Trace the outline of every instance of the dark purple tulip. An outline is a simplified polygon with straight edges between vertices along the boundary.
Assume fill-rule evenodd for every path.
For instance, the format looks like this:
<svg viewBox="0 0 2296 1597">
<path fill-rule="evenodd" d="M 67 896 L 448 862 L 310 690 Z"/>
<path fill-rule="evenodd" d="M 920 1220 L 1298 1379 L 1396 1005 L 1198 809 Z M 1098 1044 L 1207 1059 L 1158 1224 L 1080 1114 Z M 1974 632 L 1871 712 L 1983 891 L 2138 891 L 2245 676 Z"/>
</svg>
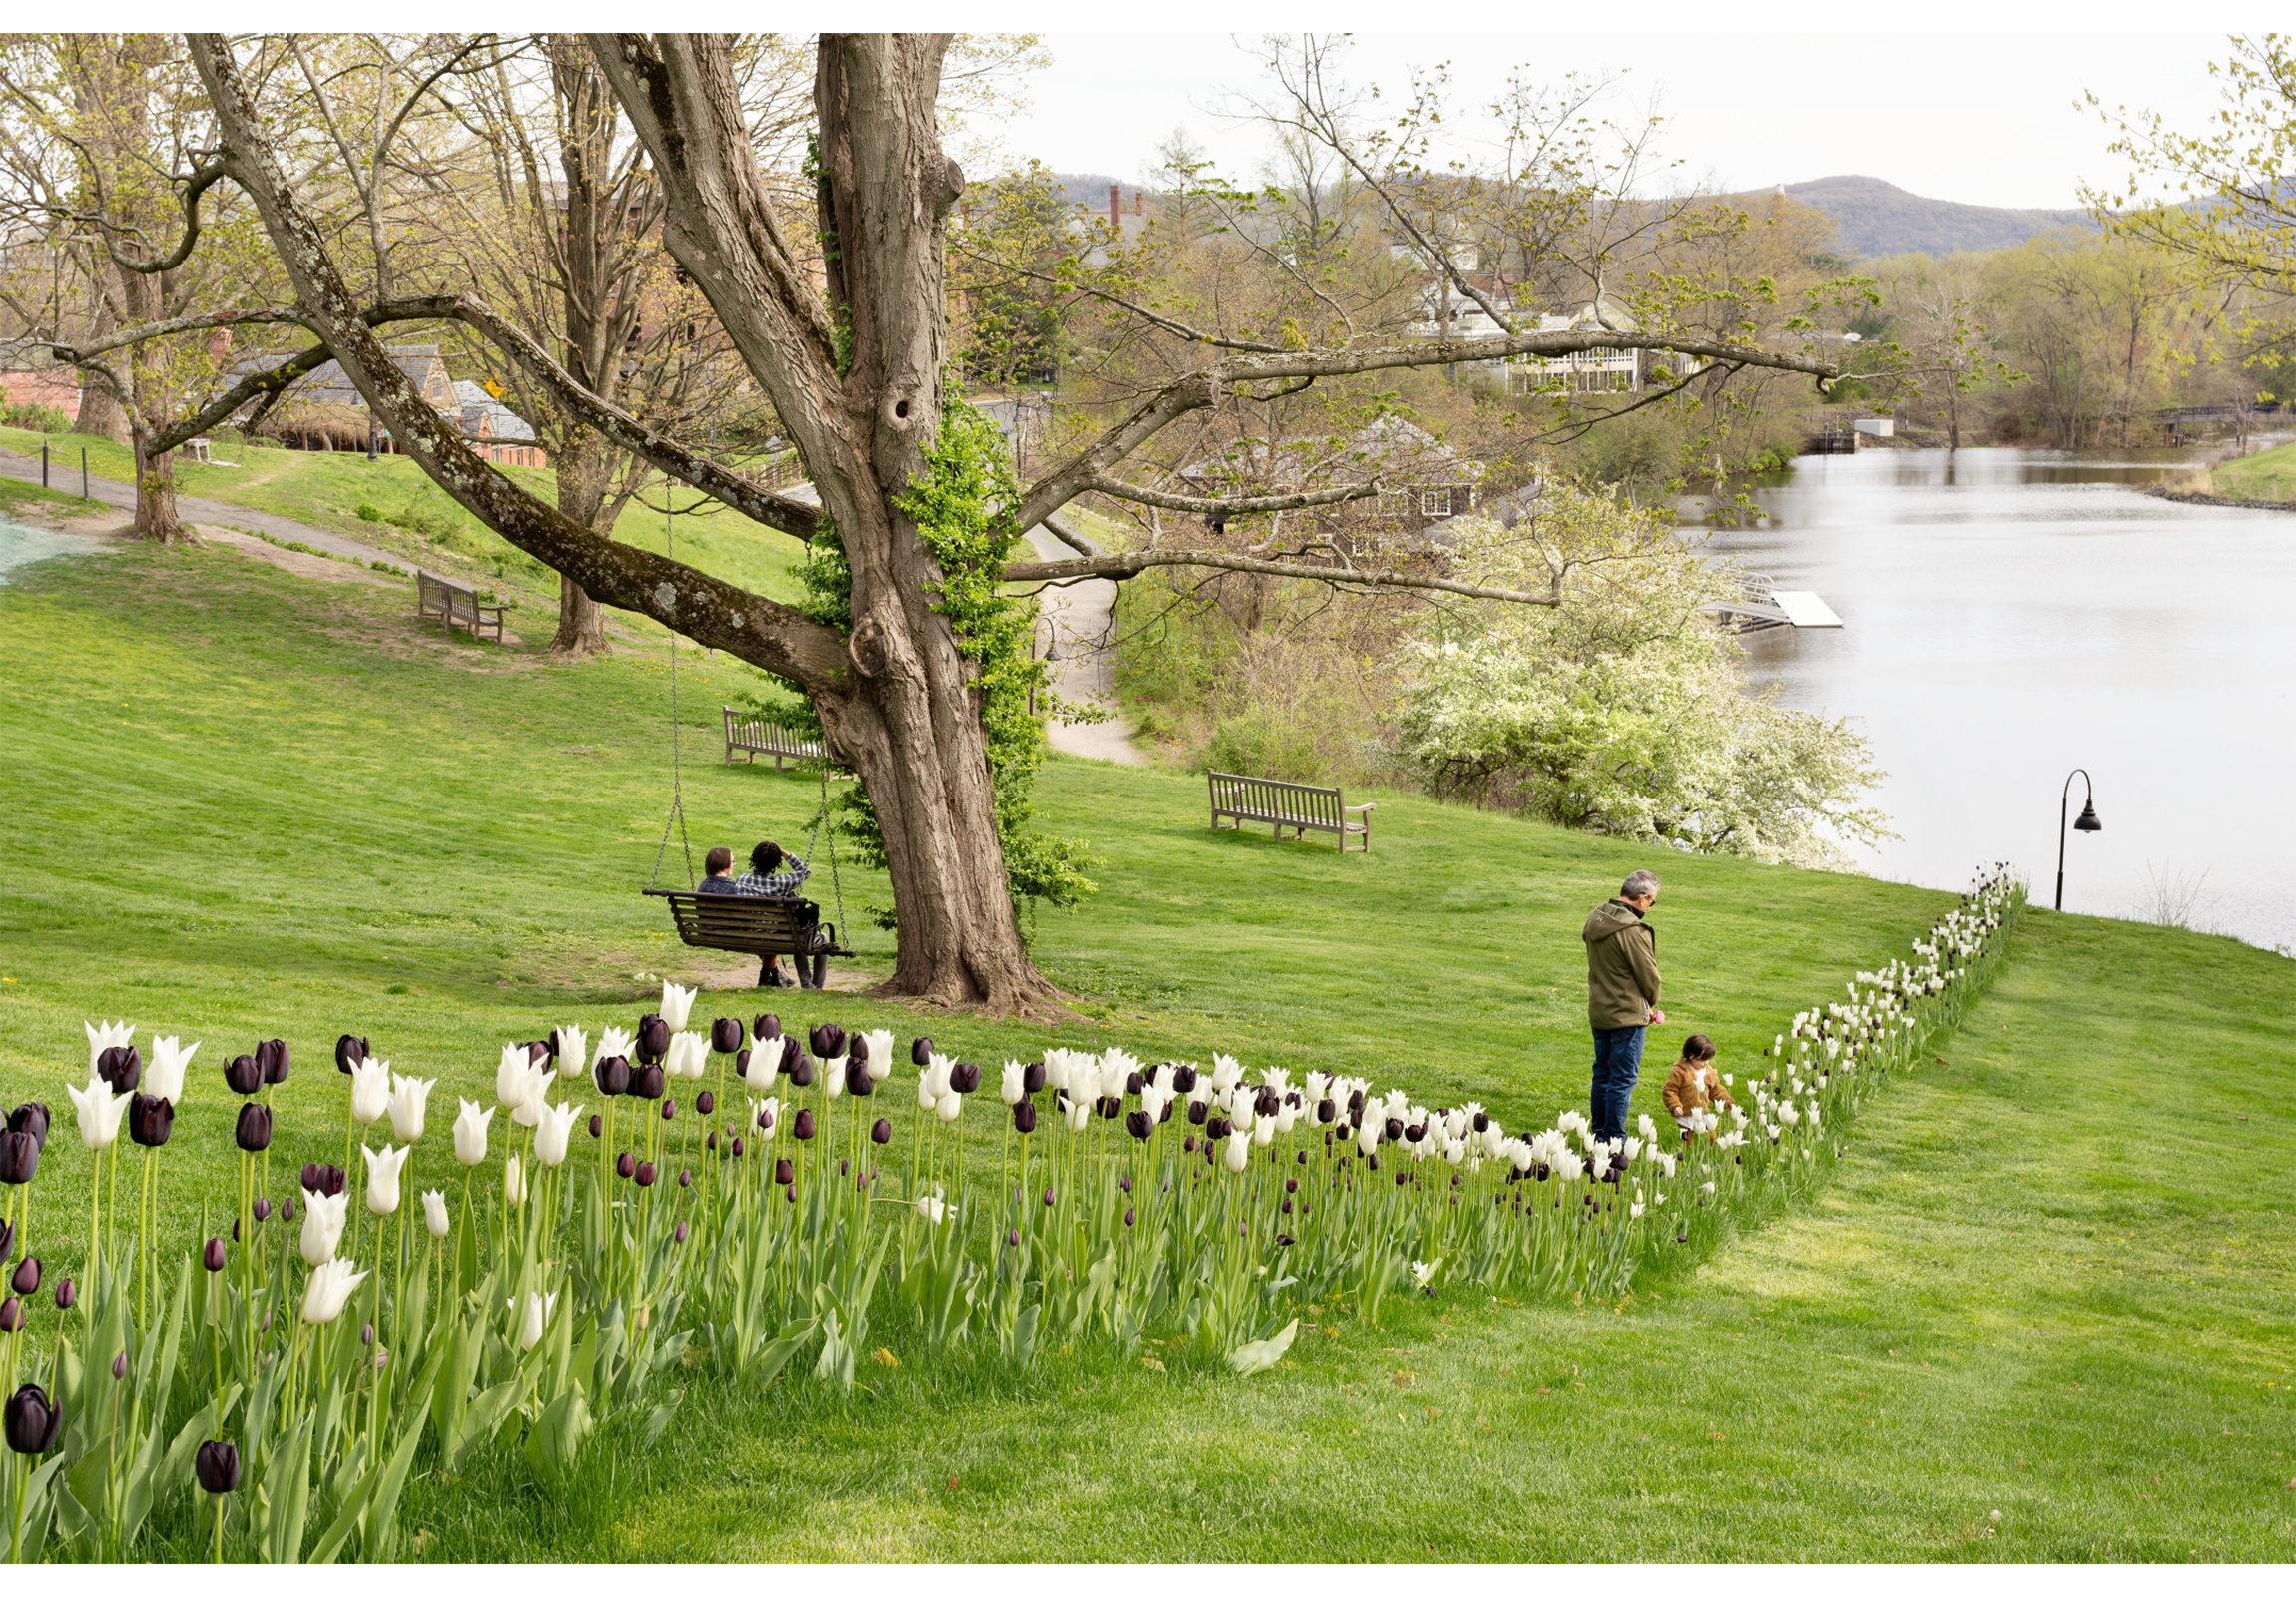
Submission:
<svg viewBox="0 0 2296 1597">
<path fill-rule="evenodd" d="M 1296 1193 L 1298 1189 L 1298 1183 L 1296 1178 L 1287 1178 L 1285 1188 L 1286 1194 Z"/>
<path fill-rule="evenodd" d="M 340 1168 L 324 1164 L 306 1164 L 301 1173 L 300 1183 L 303 1190 L 310 1193 L 331 1197 L 343 1192 L 346 1181 L 345 1174 Z"/>
<path fill-rule="evenodd" d="M 661 1116 L 665 1121 L 675 1120 L 676 1100 L 672 1098 L 665 1098 L 662 1103 Z"/>
<path fill-rule="evenodd" d="M 262 1071 L 264 1083 L 274 1085 L 284 1083 L 289 1078 L 289 1047 L 284 1040 L 275 1038 L 259 1044 L 255 1056 Z"/>
<path fill-rule="evenodd" d="M 780 1038 L 783 1034 L 781 1024 L 777 1015 L 770 1013 L 761 1013 L 755 1017 L 752 1029 L 753 1037 L 760 1042 L 765 1042 Z"/>
<path fill-rule="evenodd" d="M 1424 1124 L 1414 1124 L 1404 1128 L 1404 1140 L 1415 1144 L 1424 1140 L 1426 1133 L 1426 1128 Z M 1389 1124 L 1391 1127 L 1399 1123 L 1391 1120 Z"/>
<path fill-rule="evenodd" d="M 263 1069 L 253 1054 L 243 1054 L 234 1058 L 225 1068 L 226 1083 L 230 1091 L 241 1096 L 248 1096 L 260 1091 L 264 1083 Z"/>
<path fill-rule="evenodd" d="M 629 1092 L 632 1096 L 651 1101 L 662 1098 L 666 1090 L 666 1078 L 662 1067 L 658 1064 L 646 1064 L 631 1071 Z"/>
<path fill-rule="evenodd" d="M 616 1159 L 615 1170 L 620 1177 L 627 1179 L 634 1175 L 637 1163 L 634 1153 L 625 1149 Z"/>
<path fill-rule="evenodd" d="M 1147 1113 L 1142 1110 L 1132 1110 L 1125 1115 L 1126 1130 L 1137 1140 L 1146 1140 L 1151 1134 L 1154 1125 Z"/>
<path fill-rule="evenodd" d="M 195 1454 L 195 1473 L 200 1486 L 212 1495 L 219 1495 L 235 1491 L 240 1483 L 241 1471 L 240 1457 L 235 1444 L 224 1440 L 211 1440 L 202 1443 Z"/>
<path fill-rule="evenodd" d="M 334 1058 L 338 1072 L 348 1075 L 353 1065 L 364 1061 L 369 1055 L 368 1040 L 345 1033 L 337 1038 L 334 1050 Z"/>
<path fill-rule="evenodd" d="M 0 1219 L 0 1261 L 4 1261 L 12 1251 L 15 1237 L 15 1228 L 12 1222 Z"/>
<path fill-rule="evenodd" d="M 1308 1154 L 1306 1149 L 1300 1149 L 1297 1154 L 1297 1163 L 1304 1165 L 1308 1163 Z"/>
<path fill-rule="evenodd" d="M 1123 1112 L 1121 1099 L 1112 1097 L 1104 1097 L 1097 1100 L 1095 1109 L 1099 1117 L 1105 1119 L 1118 1119 Z"/>
<path fill-rule="evenodd" d="M 1133 1071 L 1127 1074 L 1125 1089 L 1125 1096 L 1134 1097 L 1139 1095 L 1145 1083 L 1142 1073 L 1138 1071 Z"/>
<path fill-rule="evenodd" d="M 77 1298 L 76 1285 L 72 1278 L 64 1278 L 59 1282 L 54 1295 L 57 1306 L 60 1311 L 69 1311 L 75 1306 Z"/>
<path fill-rule="evenodd" d="M 248 1102 L 242 1106 L 236 1129 L 236 1140 L 243 1151 L 254 1153 L 263 1152 L 271 1144 L 273 1128 L 271 1109 L 267 1106 Z"/>
<path fill-rule="evenodd" d="M 43 1103 L 35 1101 L 17 1106 L 8 1117 L 5 1130 L 15 1133 L 30 1134 L 44 1150 L 51 1120 L 49 1108 Z"/>
<path fill-rule="evenodd" d="M 1191 1125 L 1201 1126 L 1207 1123 L 1208 1105 L 1206 1101 L 1191 1099 L 1188 1104 L 1187 1119 Z"/>
<path fill-rule="evenodd" d="M 593 1072 L 595 1084 L 600 1092 L 608 1096 L 624 1095 L 629 1092 L 632 1072 L 628 1062 L 623 1056 L 612 1056 L 599 1060 Z"/>
<path fill-rule="evenodd" d="M 692 1174 L 690 1168 L 682 1168 L 679 1175 L 679 1185 L 683 1188 L 690 1188 L 692 1184 Z"/>
<path fill-rule="evenodd" d="M 875 1091 L 875 1083 L 865 1059 L 855 1060 L 849 1053 L 844 1062 L 845 1091 L 853 1097 L 866 1097 Z M 825 1068 L 838 1068 L 834 1065 Z"/>
<path fill-rule="evenodd" d="M 1369 1156 L 1367 1163 L 1368 1163 L 1369 1169 L 1376 1172 L 1379 1168 L 1379 1158 L 1376 1153 Z"/>
<path fill-rule="evenodd" d="M 847 1040 L 845 1057 L 851 1062 L 867 1062 L 869 1045 L 864 1034 L 856 1033 Z"/>
<path fill-rule="evenodd" d="M 1008 1246 L 1015 1247 L 1019 1246 L 1019 1234 L 1016 1228 L 1008 1230 L 1007 1239 Z"/>
<path fill-rule="evenodd" d="M 1365 1101 L 1362 1089 L 1351 1090 L 1347 1103 L 1347 1108 L 1355 1123 L 1360 1126 L 1361 1116 Z"/>
<path fill-rule="evenodd" d="M 142 1063 L 139 1050 L 132 1045 L 105 1049 L 97 1056 L 96 1073 L 112 1086 L 116 1094 L 125 1096 L 133 1092 L 141 1079 Z"/>
<path fill-rule="evenodd" d="M 1033 1133 L 1038 1123 L 1037 1107 L 1031 1099 L 1023 1098 L 1013 1106 L 1013 1118 L 1015 1130 L 1023 1135 Z"/>
<path fill-rule="evenodd" d="M 781 1072 L 786 1074 L 794 1068 L 798 1060 L 804 1056 L 805 1051 L 799 1039 L 793 1035 L 784 1035 L 779 1040 Z"/>
<path fill-rule="evenodd" d="M 743 1048 L 734 1055 L 734 1071 L 737 1076 L 746 1079 L 752 1053 L 751 1049 Z"/>
<path fill-rule="evenodd" d="M 950 1074 L 950 1085 L 952 1090 L 960 1094 L 968 1095 L 979 1088 L 982 1078 L 982 1068 L 976 1064 L 960 1062 L 952 1067 Z"/>
<path fill-rule="evenodd" d="M 1184 1096 L 1192 1091 L 1198 1081 L 1198 1072 L 1191 1066 L 1184 1064 L 1175 1066 L 1173 1078 L 1173 1088 L 1176 1093 Z"/>
<path fill-rule="evenodd" d="M 687 1240 L 690 1233 L 689 1223 L 684 1220 L 680 1220 L 675 1228 L 674 1238 L 677 1243 L 682 1244 Z"/>
<path fill-rule="evenodd" d="M 933 1048 L 933 1039 L 926 1035 L 920 1035 L 912 1040 L 911 1051 L 912 1064 L 919 1070 L 928 1069 Z"/>
<path fill-rule="evenodd" d="M 259 1224 L 268 1221 L 273 1211 L 268 1199 L 259 1197 L 254 1203 L 252 1211 L 255 1219 Z"/>
<path fill-rule="evenodd" d="M 714 1051 L 721 1054 L 731 1054 L 741 1048 L 744 1034 L 742 1023 L 737 1019 L 729 1017 L 719 1017 L 713 1021 L 711 1029 L 711 1043 Z"/>
<path fill-rule="evenodd" d="M 706 1142 L 706 1150 L 715 1154 L 719 1145 L 719 1133 L 713 1129 L 708 1135 Z"/>
<path fill-rule="evenodd" d="M 811 1109 L 800 1109 L 796 1117 L 793 1129 L 798 1141 L 811 1141 L 816 1133 L 815 1120 Z"/>
<path fill-rule="evenodd" d="M 1318 1103 L 1316 1113 L 1317 1123 L 1329 1126 L 1337 1117 L 1338 1106 L 1335 1101 L 1328 1097 Z"/>
<path fill-rule="evenodd" d="M 551 1038 L 529 1042 L 526 1046 L 528 1051 L 528 1062 L 530 1066 L 555 1058 L 555 1039 Z"/>
<path fill-rule="evenodd" d="M 168 1100 L 138 1093 L 132 1098 L 127 1115 L 128 1127 L 132 1142 L 140 1146 L 155 1147 L 164 1145 L 172 1134 L 175 1106 Z"/>
<path fill-rule="evenodd" d="M 1162 1103 L 1158 1118 L 1159 1123 L 1168 1122 L 1172 1115 L 1174 1106 L 1173 1100 L 1167 1098 Z"/>
<path fill-rule="evenodd" d="M 1027 1065 L 1024 1069 L 1023 1086 L 1025 1094 L 1032 1095 L 1043 1090 L 1047 1081 L 1047 1069 L 1041 1061 Z"/>
<path fill-rule="evenodd" d="M 642 1188 L 649 1188 L 654 1185 L 658 1175 L 657 1168 L 652 1162 L 640 1162 L 637 1166 L 634 1174 L 637 1184 Z"/>
<path fill-rule="evenodd" d="M 15 1292 L 21 1295 L 28 1296 L 37 1291 L 42 1275 L 42 1264 L 36 1256 L 28 1256 L 19 1263 L 10 1283 Z"/>
<path fill-rule="evenodd" d="M 365 1345 L 372 1345 L 374 1338 L 374 1324 L 370 1321 L 362 1324 L 361 1334 L 361 1342 Z"/>
<path fill-rule="evenodd" d="M 111 1372 L 115 1380 L 121 1380 L 125 1378 L 129 1368 L 129 1362 L 127 1353 L 124 1349 L 116 1354 L 111 1366 Z"/>
<path fill-rule="evenodd" d="M 816 1025 L 809 1029 L 808 1045 L 815 1056 L 822 1059 L 836 1058 L 843 1053 L 846 1042 L 845 1029 L 833 1022 Z"/>
<path fill-rule="evenodd" d="M 588 1124 L 588 1133 L 595 1139 L 602 1135 L 602 1117 L 596 1113 L 589 1117 Z"/>
<path fill-rule="evenodd" d="M 1055 1194 L 1053 1188 L 1047 1186 L 1043 1196 L 1043 1201 L 1046 1207 L 1053 1207 L 1055 1203 Z"/>
<path fill-rule="evenodd" d="M 1123 1213 L 1123 1222 L 1128 1228 L 1135 1223 L 1135 1210 L 1128 1206 Z"/>
<path fill-rule="evenodd" d="M 657 1063 L 666 1056 L 671 1033 L 666 1021 L 658 1014 L 650 1014 L 642 1018 L 637 1029 L 636 1044 L 640 1063 Z"/>
<path fill-rule="evenodd" d="M 203 1250 L 203 1262 L 206 1269 L 212 1273 L 221 1272 L 225 1267 L 227 1260 L 227 1251 L 225 1243 L 219 1238 L 211 1238 L 206 1243 Z"/>
<path fill-rule="evenodd" d="M 786 1073 L 793 1084 L 800 1088 L 810 1087 L 815 1082 L 815 1067 L 813 1059 L 801 1051 L 793 1064 L 786 1066 Z"/>
<path fill-rule="evenodd" d="M 1399 1119 L 1391 1117 L 1386 1120 L 1382 1129 L 1384 1138 L 1389 1141 L 1400 1140 L 1404 1130 L 1403 1122 Z"/>
<path fill-rule="evenodd" d="M 888 1145 L 892 1137 L 892 1127 L 888 1118 L 878 1118 L 872 1125 L 870 1136 L 872 1142 L 879 1146 Z"/>
<path fill-rule="evenodd" d="M 236 1219 L 232 1222 L 231 1240 L 236 1243 L 242 1241 L 241 1222 Z"/>
<path fill-rule="evenodd" d="M 771 1131 L 776 1123 L 775 1111 L 771 1106 L 761 1106 L 757 1111 L 755 1124 L 759 1131 Z"/>
<path fill-rule="evenodd" d="M 1271 1086 L 1262 1086 L 1254 1096 L 1255 1115 L 1263 1118 L 1275 1116 L 1282 1104 L 1281 1095 Z"/>
<path fill-rule="evenodd" d="M 20 1300 L 12 1295 L 0 1301 L 0 1332 L 12 1334 L 21 1329 L 24 1322 L 24 1313 Z"/>
<path fill-rule="evenodd" d="M 9 1185 L 24 1185 L 36 1175 L 42 1149 L 40 1142 L 27 1131 L 11 1131 L 0 1135 L 0 1182 Z"/>
<path fill-rule="evenodd" d="M 777 1185 L 789 1186 L 794 1183 L 794 1172 L 791 1160 L 784 1158 L 777 1160 L 773 1179 Z"/>
<path fill-rule="evenodd" d="M 1477 1134 L 1487 1132 L 1490 1122 L 1489 1115 L 1485 1112 L 1477 1112 L 1471 1119 L 1472 1128 Z"/>
<path fill-rule="evenodd" d="M 1206 1123 L 1206 1139 L 1208 1143 L 1226 1139 L 1233 1130 L 1230 1120 L 1219 1116 L 1210 1116 Z"/>
<path fill-rule="evenodd" d="M 26 1382 L 7 1402 L 0 1423 L 8 1447 L 19 1455 L 35 1456 L 53 1449 L 59 1434 L 62 1417 L 60 1405 L 54 1403 L 40 1386 Z"/>
</svg>

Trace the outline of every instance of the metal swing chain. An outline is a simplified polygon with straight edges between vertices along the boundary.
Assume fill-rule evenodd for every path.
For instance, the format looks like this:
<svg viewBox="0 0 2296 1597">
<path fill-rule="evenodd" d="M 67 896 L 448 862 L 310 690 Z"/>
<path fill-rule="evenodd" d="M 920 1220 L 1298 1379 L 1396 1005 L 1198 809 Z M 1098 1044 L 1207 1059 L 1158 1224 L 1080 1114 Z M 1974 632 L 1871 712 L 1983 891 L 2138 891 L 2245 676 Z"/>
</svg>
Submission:
<svg viewBox="0 0 2296 1597">
<path fill-rule="evenodd" d="M 822 839 L 829 817 L 827 779 L 828 766 L 826 758 L 821 766 L 821 798 L 806 856 L 808 864 Z M 842 888 L 835 847 L 835 828 L 830 826 L 828 834 L 829 856 L 837 914 L 835 925 L 850 936 L 843 906 Z"/>
<path fill-rule="evenodd" d="M 689 890 L 696 882 L 682 801 L 682 783 L 677 666 L 677 631 L 670 628 L 669 674 L 672 709 L 673 777 L 673 800 L 663 833 L 648 891 L 656 887 L 671 828 L 676 825 L 689 875 Z M 674 559 L 674 502 L 666 492 L 665 502 L 666 556 Z"/>
</svg>

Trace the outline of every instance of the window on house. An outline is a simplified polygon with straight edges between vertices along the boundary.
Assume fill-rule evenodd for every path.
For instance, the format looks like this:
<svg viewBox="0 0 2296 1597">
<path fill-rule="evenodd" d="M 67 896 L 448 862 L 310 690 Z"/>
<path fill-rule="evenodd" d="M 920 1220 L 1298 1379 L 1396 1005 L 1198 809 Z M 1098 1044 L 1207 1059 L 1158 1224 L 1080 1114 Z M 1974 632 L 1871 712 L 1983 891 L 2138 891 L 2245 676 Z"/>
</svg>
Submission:
<svg viewBox="0 0 2296 1597">
<path fill-rule="evenodd" d="M 1447 486 L 1422 489 L 1420 493 L 1420 513 L 1429 517 L 1449 517 L 1452 513 L 1452 490 Z"/>
</svg>

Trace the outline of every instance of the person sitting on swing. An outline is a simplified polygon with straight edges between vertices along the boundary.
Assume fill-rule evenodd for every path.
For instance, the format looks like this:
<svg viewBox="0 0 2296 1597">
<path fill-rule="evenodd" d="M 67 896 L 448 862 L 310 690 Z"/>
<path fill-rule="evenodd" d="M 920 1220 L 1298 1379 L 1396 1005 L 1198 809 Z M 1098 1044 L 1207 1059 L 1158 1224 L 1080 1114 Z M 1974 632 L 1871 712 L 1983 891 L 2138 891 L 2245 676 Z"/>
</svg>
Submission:
<svg viewBox="0 0 2296 1597">
<path fill-rule="evenodd" d="M 796 897 L 799 887 L 811 876 L 808 862 L 785 854 L 779 844 L 770 839 L 759 842 L 751 852 L 751 869 L 733 880 L 729 889 L 713 889 L 705 885 L 702 890 L 728 890 L 747 896 L 787 898 Z M 794 978 L 784 976 L 779 967 L 779 955 L 767 955 L 762 961 L 759 986 L 798 986 L 819 991 L 826 978 L 826 955 L 793 955 L 797 973 Z M 718 850 L 713 850 L 707 861 L 715 862 Z"/>
</svg>

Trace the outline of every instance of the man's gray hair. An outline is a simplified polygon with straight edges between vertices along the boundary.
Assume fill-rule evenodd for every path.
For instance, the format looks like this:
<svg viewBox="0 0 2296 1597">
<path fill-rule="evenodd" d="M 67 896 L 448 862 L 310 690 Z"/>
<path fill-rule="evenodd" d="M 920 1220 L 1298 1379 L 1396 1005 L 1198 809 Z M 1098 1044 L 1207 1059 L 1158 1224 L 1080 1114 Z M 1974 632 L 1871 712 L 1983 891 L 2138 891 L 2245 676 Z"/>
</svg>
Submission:
<svg viewBox="0 0 2296 1597">
<path fill-rule="evenodd" d="M 1620 891 L 1620 897 L 1630 899 L 1645 897 L 1655 897 L 1661 885 L 1659 878 L 1648 869 L 1637 869 L 1625 878 Z"/>
</svg>

